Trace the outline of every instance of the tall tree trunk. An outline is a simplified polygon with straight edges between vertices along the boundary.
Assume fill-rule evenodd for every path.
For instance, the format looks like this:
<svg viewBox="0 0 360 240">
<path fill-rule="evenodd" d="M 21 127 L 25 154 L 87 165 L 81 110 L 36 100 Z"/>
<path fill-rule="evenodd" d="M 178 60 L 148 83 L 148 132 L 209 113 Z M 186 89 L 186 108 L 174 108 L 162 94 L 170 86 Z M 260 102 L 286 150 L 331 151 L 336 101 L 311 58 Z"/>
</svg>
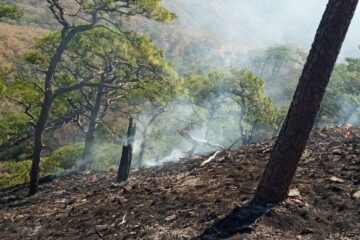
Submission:
<svg viewBox="0 0 360 240">
<path fill-rule="evenodd" d="M 40 165 L 41 154 L 43 145 L 43 141 L 42 139 L 45 128 L 49 115 L 53 101 L 53 94 L 52 83 L 56 68 L 57 65 L 60 60 L 63 53 L 67 47 L 67 46 L 76 33 L 72 31 L 67 32 L 63 31 L 64 33 L 58 47 L 55 52 L 50 61 L 49 66 L 46 73 L 44 86 L 45 88 L 45 93 L 43 102 L 39 118 L 35 128 L 34 143 L 34 147 L 32 163 L 30 174 L 29 193 L 27 194 L 32 195 L 36 194 L 38 188 L 38 184 Z"/>
<path fill-rule="evenodd" d="M 271 155 L 270 160 L 263 174 L 253 199 L 254 203 L 263 205 L 266 204 L 278 203 L 286 199 L 290 186 L 296 171 L 297 166 L 303 152 L 310 133 L 314 123 L 331 74 L 357 5 L 358 0 L 329 0 L 327 7 L 319 27 L 313 44 L 301 77 L 288 113 Z"/>
<path fill-rule="evenodd" d="M 49 90 L 45 93 L 44 103 L 43 101 L 42 107 L 38 121 L 35 128 L 34 141 L 34 147 L 32 163 L 30 174 L 29 193 L 28 193 L 30 196 L 36 194 L 38 187 L 40 164 L 41 155 L 43 144 L 43 133 L 45 129 L 46 123 L 48 119 L 49 114 L 53 100 L 52 96 L 52 92 L 53 91 Z"/>
<path fill-rule="evenodd" d="M 132 158 L 132 153 L 134 138 L 135 136 L 136 126 L 133 122 L 133 118 L 130 118 L 128 127 L 126 144 L 123 145 L 122 155 L 120 161 L 117 178 L 117 182 L 127 181 L 126 180 L 128 179 Z"/>
<path fill-rule="evenodd" d="M 81 162 L 80 169 L 84 171 L 90 169 L 91 162 L 92 160 L 92 156 L 94 141 L 94 135 L 97 125 L 97 120 L 101 105 L 103 93 L 103 87 L 99 87 L 97 93 L 95 102 L 93 108 L 91 112 L 88 129 L 87 130 L 85 138 L 85 144 Z"/>
</svg>

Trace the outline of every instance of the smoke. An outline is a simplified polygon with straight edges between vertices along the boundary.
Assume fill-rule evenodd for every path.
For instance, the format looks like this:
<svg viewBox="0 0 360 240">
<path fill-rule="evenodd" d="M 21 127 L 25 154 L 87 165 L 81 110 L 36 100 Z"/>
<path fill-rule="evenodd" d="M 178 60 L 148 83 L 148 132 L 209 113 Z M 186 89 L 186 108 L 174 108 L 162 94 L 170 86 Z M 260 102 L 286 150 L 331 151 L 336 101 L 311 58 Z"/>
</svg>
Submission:
<svg viewBox="0 0 360 240">
<path fill-rule="evenodd" d="M 309 49 L 314 38 L 319 23 L 328 1 L 326 0 L 294 0 L 290 1 L 286 0 L 254 0 L 250 1 L 228 0 L 209 0 L 205 1 L 201 0 L 166 0 L 164 4 L 178 15 L 177 26 L 184 28 L 191 28 L 195 31 L 207 33 L 209 38 L 215 38 L 221 41 L 221 44 L 230 45 L 233 50 L 239 47 L 243 50 L 258 48 L 264 48 L 276 44 L 294 45 L 304 48 Z M 360 57 L 360 52 L 356 49 L 360 42 L 360 8 L 356 13 L 339 58 L 340 61 L 345 57 Z"/>
<path fill-rule="evenodd" d="M 240 138 L 239 121 L 239 117 L 238 113 L 242 107 L 233 101 L 225 93 L 213 97 L 209 102 L 221 102 L 210 120 L 209 118 L 209 108 L 198 106 L 193 103 L 185 96 L 180 97 L 171 103 L 165 112 L 158 117 L 148 129 L 144 161 L 144 166 L 155 166 L 169 161 L 173 161 L 188 157 L 190 154 L 201 155 L 206 155 L 221 148 L 227 148 Z M 143 140 L 142 136 L 137 135 L 133 151 L 135 157 L 133 165 L 137 165 L 136 160 L 140 150 L 141 141 Z M 261 141 L 272 136 L 272 131 L 267 132 L 263 132 L 256 137 L 254 133 L 254 141 Z M 199 140 L 195 149 L 191 139 L 183 136 L 179 133 L 183 129 L 190 137 Z M 148 110 L 144 110 L 144 115 L 148 114 Z"/>
</svg>

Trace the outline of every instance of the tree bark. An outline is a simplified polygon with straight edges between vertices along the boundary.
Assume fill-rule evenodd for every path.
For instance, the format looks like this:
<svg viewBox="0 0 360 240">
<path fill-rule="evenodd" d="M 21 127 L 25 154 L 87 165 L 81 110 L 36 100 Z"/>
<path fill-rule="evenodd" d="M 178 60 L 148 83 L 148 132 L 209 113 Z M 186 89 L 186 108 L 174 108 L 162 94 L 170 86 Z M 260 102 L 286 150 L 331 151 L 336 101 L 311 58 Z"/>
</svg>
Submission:
<svg viewBox="0 0 360 240">
<path fill-rule="evenodd" d="M 122 182 L 127 180 L 129 175 L 130 168 L 132 159 L 132 151 L 136 128 L 135 124 L 133 122 L 133 118 L 130 118 L 128 127 L 126 144 L 124 144 L 122 152 L 122 154 L 119 166 L 117 178 L 117 182 Z"/>
<path fill-rule="evenodd" d="M 103 87 L 99 87 L 97 93 L 95 102 L 90 116 L 88 130 L 87 128 L 85 139 L 85 144 L 80 167 L 80 170 L 85 171 L 90 169 L 91 164 L 92 160 L 92 156 L 94 141 L 94 135 L 97 125 L 97 121 L 102 101 L 103 92 L 104 88 Z"/>
<path fill-rule="evenodd" d="M 45 80 L 45 94 L 39 118 L 35 128 L 34 141 L 34 149 L 31 169 L 30 174 L 29 193 L 27 194 L 32 195 L 36 194 L 38 188 L 38 184 L 40 165 L 41 154 L 43 145 L 43 134 L 49 115 L 53 101 L 53 96 L 52 83 L 56 68 L 57 65 L 60 60 L 63 53 L 67 47 L 67 46 L 75 34 L 72 30 L 68 34 L 64 34 L 55 53 L 52 57 L 48 68 L 46 73 Z"/>
<path fill-rule="evenodd" d="M 319 27 L 316 34 L 314 42 L 302 74 L 288 113 L 272 152 L 270 159 L 261 179 L 253 199 L 253 203 L 262 205 L 271 204 L 276 204 L 286 199 L 290 186 L 295 174 L 298 163 L 301 157 L 315 120 L 338 55 L 350 24 L 358 2 L 358 0 L 329 0 L 328 4 Z"/>
</svg>

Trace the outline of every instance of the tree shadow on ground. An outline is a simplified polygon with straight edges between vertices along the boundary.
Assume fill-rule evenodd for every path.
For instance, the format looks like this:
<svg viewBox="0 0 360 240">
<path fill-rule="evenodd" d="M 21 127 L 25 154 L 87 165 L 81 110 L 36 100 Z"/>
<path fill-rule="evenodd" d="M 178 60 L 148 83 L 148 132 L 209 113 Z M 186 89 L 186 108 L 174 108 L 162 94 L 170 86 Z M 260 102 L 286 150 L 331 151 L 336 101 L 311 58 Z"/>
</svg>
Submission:
<svg viewBox="0 0 360 240">
<path fill-rule="evenodd" d="M 256 220 L 268 212 L 272 207 L 268 207 L 260 206 L 253 204 L 248 203 L 240 207 L 237 207 L 228 215 L 224 218 L 220 220 L 212 226 L 207 229 L 199 236 L 194 239 L 199 240 L 209 240 L 224 239 L 229 238 L 237 234 L 243 234 L 250 233 L 254 230 L 250 225 L 256 222 Z"/>
</svg>

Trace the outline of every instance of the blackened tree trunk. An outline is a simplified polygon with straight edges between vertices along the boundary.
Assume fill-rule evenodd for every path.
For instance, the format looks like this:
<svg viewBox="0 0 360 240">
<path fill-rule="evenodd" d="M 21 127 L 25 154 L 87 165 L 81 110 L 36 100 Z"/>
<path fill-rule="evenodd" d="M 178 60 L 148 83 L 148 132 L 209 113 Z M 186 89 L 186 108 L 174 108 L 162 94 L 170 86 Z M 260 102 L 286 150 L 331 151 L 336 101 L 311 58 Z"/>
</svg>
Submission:
<svg viewBox="0 0 360 240">
<path fill-rule="evenodd" d="M 117 182 L 122 182 L 127 180 L 129 175 L 130 168 L 132 159 L 132 154 L 133 144 L 135 136 L 136 126 L 133 122 L 133 118 L 129 118 L 129 122 L 127 134 L 126 144 L 123 145 L 123 148 L 119 166 L 117 178 Z"/>
<path fill-rule="evenodd" d="M 298 163 L 305 148 L 305 146 L 314 123 L 331 74 L 357 5 L 358 0 L 329 0 L 327 7 L 315 37 L 314 42 L 306 63 L 288 113 L 281 130 L 271 155 L 270 160 L 263 174 L 253 199 L 254 203 L 263 205 L 268 204 L 278 203 L 286 199 L 291 183 L 295 174 Z"/>
<path fill-rule="evenodd" d="M 85 139 L 85 144 L 81 162 L 80 169 L 84 171 L 90 169 L 90 167 L 92 160 L 92 156 L 94 141 L 94 136 L 97 125 L 97 122 L 100 109 L 102 101 L 103 92 L 104 88 L 100 86 L 97 90 L 97 93 L 95 102 L 91 111 L 91 115 L 90 116 L 88 130 L 87 128 Z"/>
<path fill-rule="evenodd" d="M 38 184 L 40 165 L 41 154 L 43 145 L 43 135 L 49 115 L 53 101 L 53 94 L 52 83 L 56 68 L 57 65 L 60 60 L 62 55 L 70 41 L 75 35 L 75 31 L 70 31 L 66 34 L 63 34 L 61 40 L 57 49 L 55 53 L 52 57 L 48 68 L 46 73 L 44 86 L 45 88 L 45 94 L 39 118 L 35 128 L 34 141 L 34 147 L 32 163 L 30 174 L 29 195 L 33 195 L 36 194 L 38 188 Z"/>
</svg>

